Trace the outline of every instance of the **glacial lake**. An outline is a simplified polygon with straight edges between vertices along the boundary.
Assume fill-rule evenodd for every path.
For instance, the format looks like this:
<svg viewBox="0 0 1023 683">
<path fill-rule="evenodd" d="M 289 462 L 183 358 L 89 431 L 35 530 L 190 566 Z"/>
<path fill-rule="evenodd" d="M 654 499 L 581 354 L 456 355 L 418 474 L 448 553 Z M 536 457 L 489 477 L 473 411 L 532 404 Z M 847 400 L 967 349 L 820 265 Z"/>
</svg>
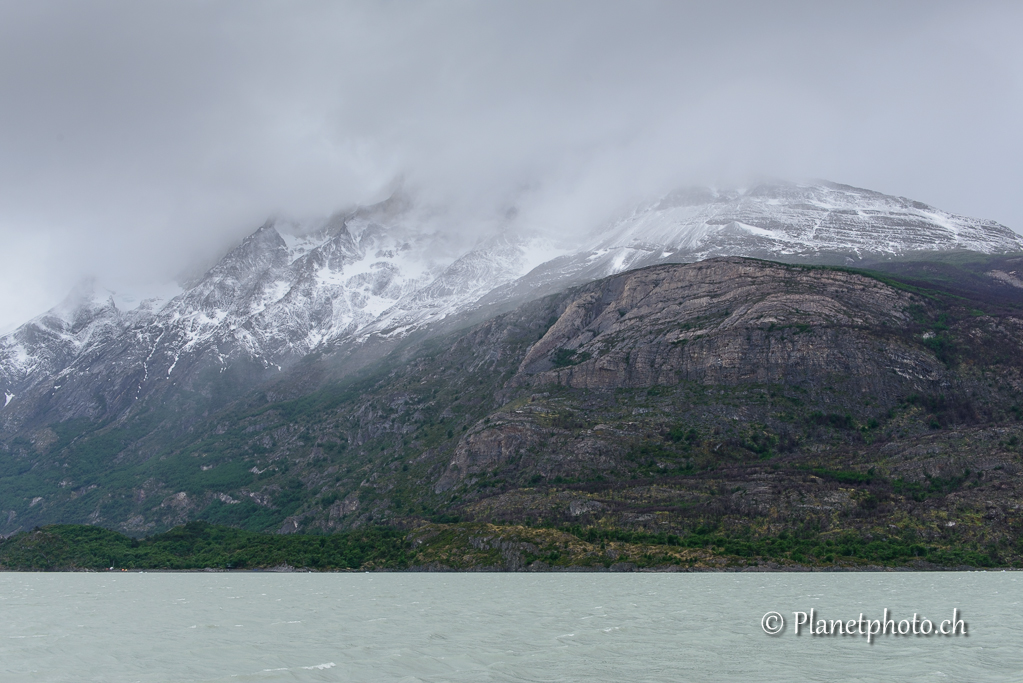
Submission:
<svg viewBox="0 0 1023 683">
<path fill-rule="evenodd" d="M 0 573 L 0 679 L 6 683 L 67 681 L 77 683 L 344 681 L 348 682 L 627 681 L 903 681 L 1020 681 L 1023 667 L 1023 572 L 879 573 L 613 574 L 418 574 L 112 573 Z M 886 607 L 893 622 L 927 618 L 935 630 L 956 611 L 968 635 L 876 635 L 871 643 L 862 635 L 795 633 L 796 611 L 827 621 L 880 620 Z M 773 637 L 762 629 L 762 617 L 773 610 L 786 620 L 785 630 Z"/>
</svg>

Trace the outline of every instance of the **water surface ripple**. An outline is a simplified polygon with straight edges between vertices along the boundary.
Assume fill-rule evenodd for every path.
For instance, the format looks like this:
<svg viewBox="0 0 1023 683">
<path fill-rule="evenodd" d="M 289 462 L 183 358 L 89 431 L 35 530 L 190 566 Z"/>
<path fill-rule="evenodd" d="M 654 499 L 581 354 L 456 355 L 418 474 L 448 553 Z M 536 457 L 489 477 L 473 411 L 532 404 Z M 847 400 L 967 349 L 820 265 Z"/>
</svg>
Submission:
<svg viewBox="0 0 1023 683">
<path fill-rule="evenodd" d="M 102 683 L 334 681 L 399 682 L 740 681 L 1019 681 L 1023 665 L 1023 575 L 1011 572 L 961 573 L 735 574 L 418 574 L 126 573 L 92 574 L 0 573 L 0 681 Z M 957 608 L 969 626 L 967 637 L 886 636 L 870 645 L 860 636 L 795 636 L 792 612 L 813 610 L 825 619 L 879 618 L 886 607 L 900 620 L 916 613 L 934 620 L 948 619 Z M 783 634 L 768 637 L 761 628 L 761 616 L 774 609 L 790 622 Z"/>
</svg>

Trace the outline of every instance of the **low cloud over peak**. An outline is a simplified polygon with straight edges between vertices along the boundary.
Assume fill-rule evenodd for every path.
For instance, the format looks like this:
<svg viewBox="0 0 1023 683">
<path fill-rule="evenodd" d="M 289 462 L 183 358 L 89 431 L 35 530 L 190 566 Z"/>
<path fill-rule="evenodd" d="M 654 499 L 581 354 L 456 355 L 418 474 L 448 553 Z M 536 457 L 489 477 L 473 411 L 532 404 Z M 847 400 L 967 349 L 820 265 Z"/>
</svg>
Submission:
<svg viewBox="0 0 1023 683">
<path fill-rule="evenodd" d="M 813 3 L 481 3 L 176 3 L 159 6 L 100 1 L 96 3 L 9 3 L 0 9 L 0 87 L 6 95 L 0 113 L 0 238 L 5 246 L 0 286 L 0 329 L 7 329 L 59 301 L 74 282 L 89 274 L 131 286 L 164 281 L 224 251 L 274 213 L 303 219 L 378 201 L 392 193 L 397 179 L 424 204 L 446 207 L 453 231 L 493 230 L 514 209 L 518 227 L 561 234 L 595 228 L 615 211 L 689 184 L 741 184 L 753 177 L 824 177 L 924 201 L 943 209 L 1023 227 L 1015 195 L 1021 178 L 1022 48 L 1010 31 L 1023 17 L 1017 3 L 881 3 L 841 7 Z"/>
</svg>

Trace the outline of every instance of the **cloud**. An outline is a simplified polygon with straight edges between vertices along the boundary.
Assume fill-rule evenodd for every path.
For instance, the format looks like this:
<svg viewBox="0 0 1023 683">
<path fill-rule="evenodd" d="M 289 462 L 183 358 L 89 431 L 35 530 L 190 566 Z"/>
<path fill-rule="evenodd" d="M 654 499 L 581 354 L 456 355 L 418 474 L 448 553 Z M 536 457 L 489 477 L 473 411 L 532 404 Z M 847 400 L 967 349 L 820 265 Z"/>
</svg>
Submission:
<svg viewBox="0 0 1023 683">
<path fill-rule="evenodd" d="M 1014 196 L 1022 178 L 1023 48 L 1010 32 L 1023 18 L 1017 3 L 834 3 L 520 2 L 209 3 L 188 1 L 162 4 L 122 2 L 0 4 L 0 175 L 0 330 L 55 304 L 79 277 L 93 275 L 134 288 L 168 278 L 232 245 L 273 213 L 308 217 L 380 198 L 398 176 L 424 200 L 451 207 L 466 232 L 517 205 L 521 225 L 558 231 L 587 230 L 621 206 L 687 183 L 742 183 L 752 177 L 823 177 L 893 193 L 1023 228 L 1023 212 Z"/>
</svg>

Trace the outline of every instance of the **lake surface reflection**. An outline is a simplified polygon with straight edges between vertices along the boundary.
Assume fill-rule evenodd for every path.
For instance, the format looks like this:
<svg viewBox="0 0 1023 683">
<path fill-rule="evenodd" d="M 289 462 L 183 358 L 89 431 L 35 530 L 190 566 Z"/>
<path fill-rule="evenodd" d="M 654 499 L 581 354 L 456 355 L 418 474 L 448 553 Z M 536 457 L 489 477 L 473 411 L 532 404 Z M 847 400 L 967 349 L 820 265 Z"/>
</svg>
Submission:
<svg viewBox="0 0 1023 683">
<path fill-rule="evenodd" d="M 382 574 L 164 573 L 54 574 L 0 573 L 0 680 L 10 683 L 25 681 L 181 682 L 188 681 L 544 681 L 1019 681 L 1023 666 L 1023 573 L 967 573 L 687 574 Z M 897 622 L 919 614 L 937 624 L 957 610 L 967 625 L 968 636 L 876 636 L 872 645 L 861 635 L 795 635 L 793 612 L 815 612 L 815 620 L 880 619 L 886 607 Z M 766 635 L 760 619 L 774 610 L 788 622 L 780 635 Z"/>
</svg>

